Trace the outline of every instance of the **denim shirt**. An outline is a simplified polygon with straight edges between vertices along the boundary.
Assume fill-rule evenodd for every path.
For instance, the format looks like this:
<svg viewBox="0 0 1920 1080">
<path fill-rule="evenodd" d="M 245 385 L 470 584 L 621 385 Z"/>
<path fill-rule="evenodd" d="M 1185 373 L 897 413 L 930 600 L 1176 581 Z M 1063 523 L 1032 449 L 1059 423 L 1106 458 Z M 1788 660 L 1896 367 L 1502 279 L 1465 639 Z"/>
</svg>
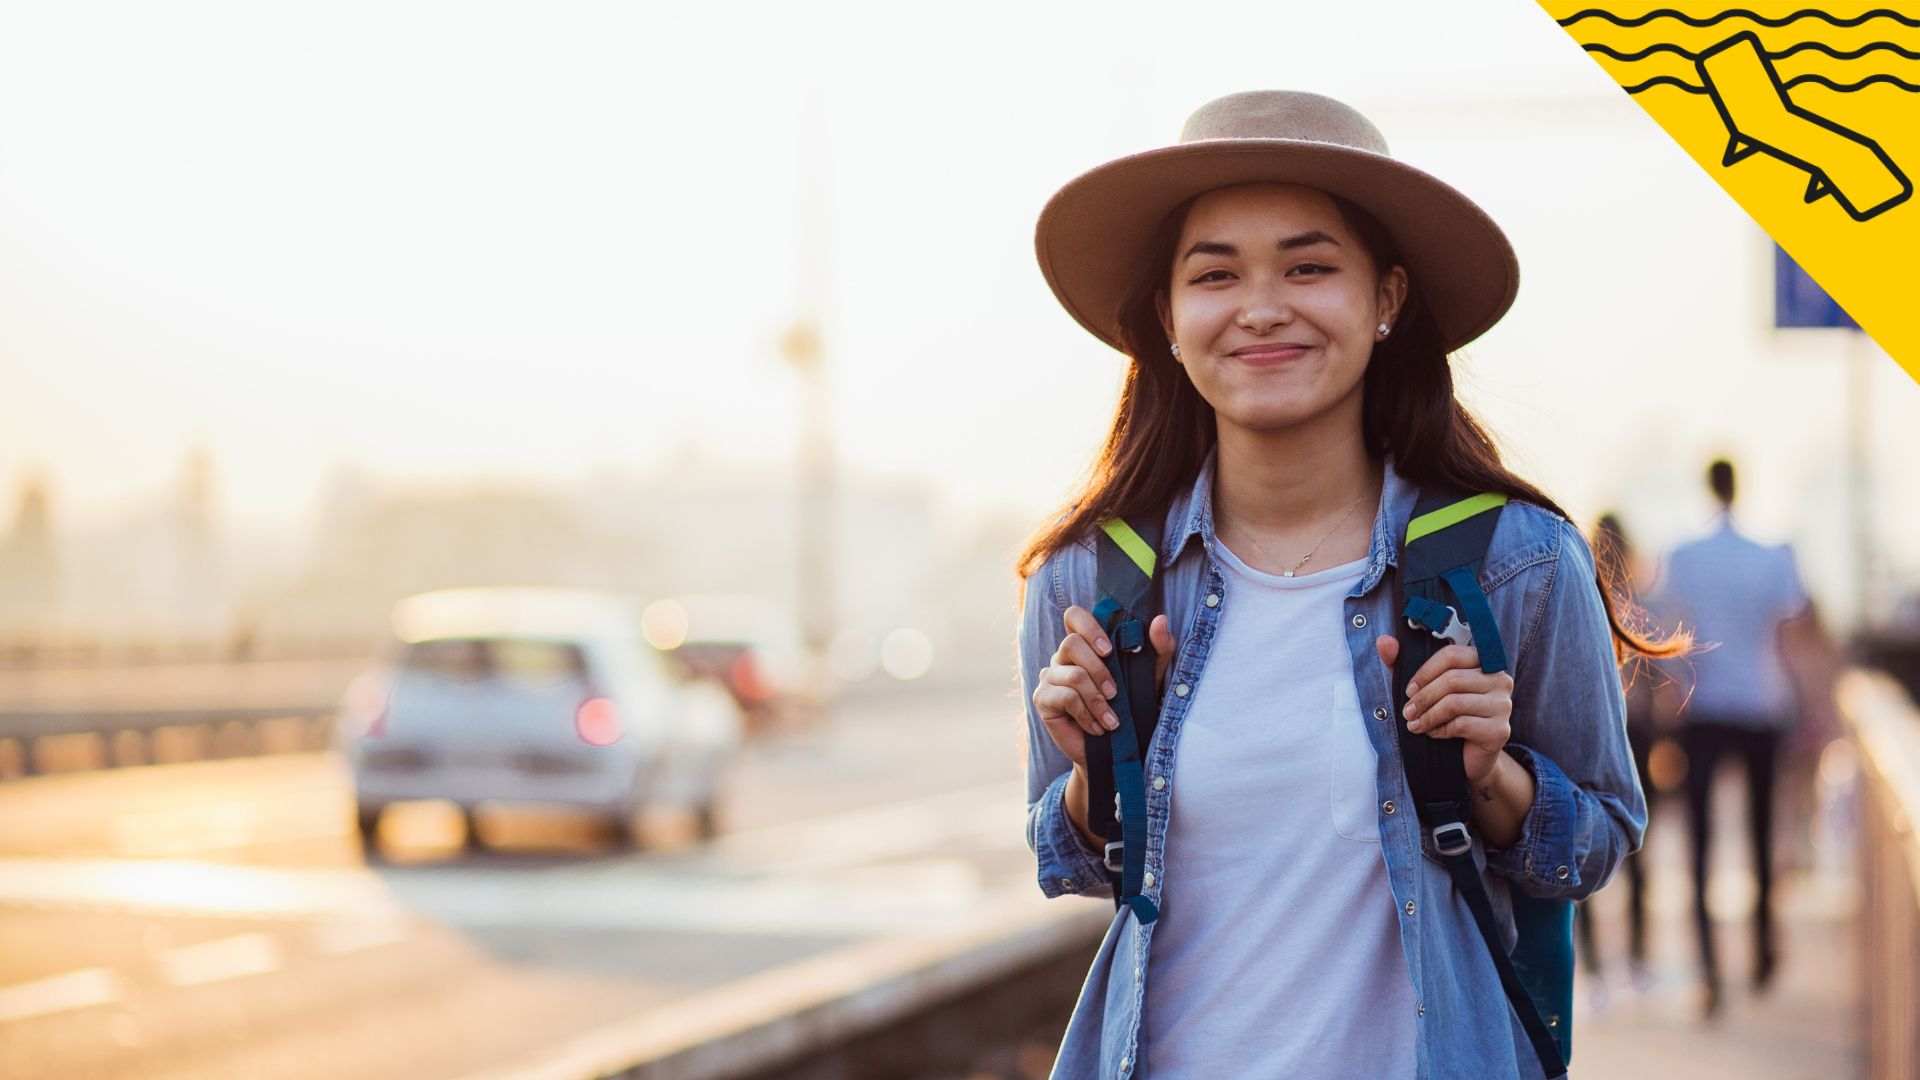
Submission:
<svg viewBox="0 0 1920 1080">
<path fill-rule="evenodd" d="M 1591 554 L 1576 527 L 1532 503 L 1510 502 L 1502 511 L 1480 577 L 1513 664 L 1510 752 L 1535 779 L 1535 798 L 1511 847 L 1489 851 L 1476 835 L 1473 845 L 1508 950 L 1515 940 L 1510 891 L 1577 901 L 1597 891 L 1642 840 L 1647 811 L 1625 732 L 1625 706 Z M 1359 709 L 1349 720 L 1364 727 L 1378 760 L 1376 817 L 1416 1009 L 1417 1078 L 1540 1077 L 1540 1065 L 1502 989 L 1484 940 L 1414 813 L 1399 753 L 1389 671 L 1376 654 L 1375 636 L 1393 633 L 1391 568 L 1418 494 L 1387 462 L 1364 573 L 1343 606 Z M 1170 507 L 1159 554 L 1165 606 L 1177 645 L 1162 697 L 1160 720 L 1147 755 L 1147 894 L 1158 904 L 1164 883 L 1167 831 L 1182 724 L 1196 691 L 1202 688 L 1210 646 L 1229 595 L 1216 560 L 1211 491 L 1216 457 L 1210 452 L 1191 488 Z M 1096 604 L 1096 551 L 1091 534 L 1051 555 L 1026 583 L 1019 647 L 1029 729 L 1027 834 L 1044 894 L 1112 896 L 1099 854 L 1086 846 L 1065 813 L 1063 797 L 1072 764 L 1046 734 L 1031 695 L 1063 637 L 1065 608 Z M 1143 926 L 1124 908 L 1116 911 L 1086 979 L 1055 1062 L 1055 1077 L 1126 1077 L 1140 1070 L 1144 985 L 1154 926 Z M 1238 1075 L 1263 1076 L 1259 1046 L 1248 1046 Z M 1245 947 L 1260 950 L 1264 942 L 1250 934 Z"/>
</svg>

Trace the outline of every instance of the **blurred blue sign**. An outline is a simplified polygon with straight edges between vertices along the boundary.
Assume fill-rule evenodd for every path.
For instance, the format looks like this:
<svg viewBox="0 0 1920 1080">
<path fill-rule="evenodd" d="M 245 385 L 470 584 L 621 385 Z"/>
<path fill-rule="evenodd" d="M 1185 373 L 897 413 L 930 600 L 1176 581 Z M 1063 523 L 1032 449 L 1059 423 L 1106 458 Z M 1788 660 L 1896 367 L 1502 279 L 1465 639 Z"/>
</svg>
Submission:
<svg viewBox="0 0 1920 1080">
<path fill-rule="evenodd" d="M 1774 296 L 1774 324 L 1776 328 L 1844 328 L 1859 329 L 1858 325 L 1795 261 L 1776 245 L 1775 252 Z"/>
</svg>

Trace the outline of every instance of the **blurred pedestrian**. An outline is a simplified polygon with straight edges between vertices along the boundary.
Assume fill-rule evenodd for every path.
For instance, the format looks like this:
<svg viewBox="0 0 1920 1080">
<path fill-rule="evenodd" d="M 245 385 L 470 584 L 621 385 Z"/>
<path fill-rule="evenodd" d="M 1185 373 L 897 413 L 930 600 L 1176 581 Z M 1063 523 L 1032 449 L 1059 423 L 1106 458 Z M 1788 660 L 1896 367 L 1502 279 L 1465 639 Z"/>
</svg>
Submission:
<svg viewBox="0 0 1920 1080">
<path fill-rule="evenodd" d="M 1554 1034 L 1518 1020 L 1488 943 L 1513 941 L 1519 899 L 1574 900 L 1598 888 L 1639 841 L 1645 812 L 1626 741 L 1615 642 L 1643 648 L 1600 590 L 1587 542 L 1549 497 L 1504 467 L 1491 440 L 1454 396 L 1448 354 L 1492 325 L 1512 302 L 1518 269 L 1510 244 L 1486 213 L 1444 183 L 1391 157 L 1373 124 L 1345 104 L 1305 92 L 1251 92 L 1212 101 L 1190 117 L 1180 143 L 1111 161 L 1068 183 L 1043 210 L 1036 240 L 1043 272 L 1063 307 L 1128 361 L 1112 427 L 1085 491 L 1021 558 L 1025 602 L 1018 645 L 1029 706 L 1028 834 L 1045 894 L 1123 894 L 1054 1064 L 1056 1077 L 1352 1076 L 1466 1078 L 1562 1076 Z M 1405 712 L 1396 713 L 1397 558 L 1419 497 L 1427 490 L 1484 492 L 1423 516 L 1436 531 L 1499 506 L 1484 560 L 1484 602 L 1515 660 L 1483 672 L 1477 648 L 1456 637 L 1413 674 Z M 1162 689 L 1157 724 L 1132 784 L 1125 842 L 1095 827 L 1087 760 L 1094 736 L 1131 737 L 1105 659 L 1116 645 L 1088 609 L 1099 599 L 1094 544 L 1105 535 L 1158 582 L 1165 603 L 1145 631 Z M 1436 759 L 1457 746 L 1466 784 L 1457 806 L 1415 806 L 1397 746 L 1402 736 Z M 1494 897 L 1481 926 L 1450 870 L 1466 852 L 1476 894 Z M 1164 521 L 1158 549 L 1113 518 Z M 1422 829 L 1422 816 L 1445 811 L 1453 831 Z"/>
<path fill-rule="evenodd" d="M 1686 797 L 1691 845 L 1695 920 L 1703 982 L 1703 1013 L 1711 1019 L 1722 1006 L 1723 980 L 1708 901 L 1708 882 L 1713 832 L 1713 781 L 1718 764 L 1727 757 L 1739 761 L 1746 775 L 1750 852 L 1756 895 L 1752 929 L 1754 989 L 1765 990 L 1773 979 L 1780 951 L 1773 911 L 1775 790 L 1782 739 L 1796 724 L 1796 698 L 1786 651 L 1819 646 L 1824 639 L 1789 545 L 1761 545 L 1741 532 L 1734 521 L 1735 471 L 1724 459 L 1711 462 L 1706 479 L 1719 508 L 1707 534 L 1677 547 L 1668 557 L 1656 604 L 1663 616 L 1686 624 L 1702 646 L 1686 664 L 1672 668 L 1677 684 L 1657 695 L 1663 723 L 1677 721 L 1687 762 Z"/>
<path fill-rule="evenodd" d="M 1663 676 L 1638 653 L 1627 656 L 1620 667 L 1626 704 L 1626 728 L 1634 762 L 1646 798 L 1649 831 L 1657 817 L 1658 789 L 1651 781 L 1650 755 L 1657 737 L 1654 712 L 1654 684 Z M 1644 567 L 1644 560 L 1629 539 L 1616 513 L 1602 513 L 1589 537 L 1600 578 L 1624 610 L 1638 610 L 1640 596 L 1651 576 Z M 1644 987 L 1647 983 L 1648 923 L 1645 910 L 1651 868 L 1644 848 L 1627 859 L 1623 868 L 1627 882 L 1628 962 L 1634 985 Z M 1596 986 L 1605 987 L 1604 968 L 1590 905 L 1583 903 L 1577 909 L 1579 938 L 1587 968 Z"/>
</svg>

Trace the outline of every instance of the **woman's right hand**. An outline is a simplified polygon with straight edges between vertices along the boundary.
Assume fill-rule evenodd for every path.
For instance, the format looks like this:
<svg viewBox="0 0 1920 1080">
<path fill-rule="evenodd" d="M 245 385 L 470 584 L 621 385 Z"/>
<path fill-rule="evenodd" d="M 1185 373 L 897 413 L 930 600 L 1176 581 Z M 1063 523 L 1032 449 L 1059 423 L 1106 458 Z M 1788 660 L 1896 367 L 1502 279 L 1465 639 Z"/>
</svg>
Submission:
<svg viewBox="0 0 1920 1080">
<path fill-rule="evenodd" d="M 1090 611 L 1075 605 L 1064 612 L 1065 637 L 1040 675 L 1032 700 L 1050 738 L 1073 763 L 1077 771 L 1084 772 L 1086 766 L 1085 741 L 1088 736 L 1110 733 L 1119 726 L 1110 703 L 1117 690 L 1102 658 L 1111 653 L 1112 645 Z M 1155 651 L 1156 688 L 1162 687 L 1175 649 L 1167 617 L 1163 614 L 1152 619 L 1147 636 Z"/>
</svg>

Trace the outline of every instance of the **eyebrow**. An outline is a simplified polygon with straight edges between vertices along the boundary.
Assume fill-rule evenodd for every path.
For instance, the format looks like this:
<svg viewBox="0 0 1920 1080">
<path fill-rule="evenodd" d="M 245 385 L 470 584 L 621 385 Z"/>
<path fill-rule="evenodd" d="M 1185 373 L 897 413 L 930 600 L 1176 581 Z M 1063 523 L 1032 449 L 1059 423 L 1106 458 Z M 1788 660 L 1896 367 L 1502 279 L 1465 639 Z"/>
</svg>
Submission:
<svg viewBox="0 0 1920 1080">
<path fill-rule="evenodd" d="M 1281 239 L 1276 246 L 1277 250 L 1289 251 L 1322 243 L 1329 243 L 1339 247 L 1339 242 L 1325 232 L 1318 230 L 1310 230 Z M 1215 255 L 1227 257 L 1237 257 L 1240 251 L 1233 245 L 1221 242 L 1203 240 L 1195 243 L 1182 257 L 1183 261 L 1196 255 Z"/>
</svg>

